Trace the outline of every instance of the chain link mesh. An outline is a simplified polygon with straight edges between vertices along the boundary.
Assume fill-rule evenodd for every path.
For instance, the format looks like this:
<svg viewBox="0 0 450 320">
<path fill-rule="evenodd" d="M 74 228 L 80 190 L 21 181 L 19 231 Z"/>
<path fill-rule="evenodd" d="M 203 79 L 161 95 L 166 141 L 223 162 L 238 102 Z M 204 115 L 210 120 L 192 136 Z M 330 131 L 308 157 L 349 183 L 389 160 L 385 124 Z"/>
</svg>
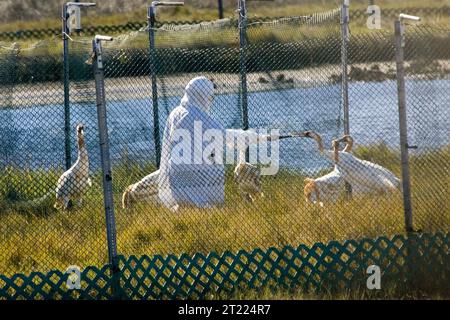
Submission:
<svg viewBox="0 0 450 320">
<path fill-rule="evenodd" d="M 449 145 L 450 111 L 448 107 L 448 101 L 450 101 L 450 49 L 448 44 L 450 37 L 450 29 L 446 27 L 423 25 L 406 25 L 405 50 L 405 72 L 407 99 L 408 133 L 409 143 L 414 149 L 410 149 L 410 160 L 412 200 L 415 223 L 426 231 L 448 230 L 450 225 L 450 200 L 450 152 Z"/>
<path fill-rule="evenodd" d="M 339 178 L 336 203 L 327 203 L 326 189 L 322 195 L 323 207 L 305 201 L 305 186 L 333 171 L 334 163 L 330 157 L 331 141 L 343 135 L 343 124 L 340 9 L 319 14 L 251 22 L 244 26 L 228 19 L 192 25 L 165 24 L 153 30 L 156 42 L 155 71 L 157 76 L 159 132 L 162 138 L 170 114 L 179 104 L 187 83 L 196 76 L 205 76 L 214 82 L 216 97 L 210 113 L 221 127 L 238 129 L 244 127 L 241 51 L 245 52 L 249 127 L 262 132 L 277 129 L 283 136 L 292 132 L 314 131 L 323 139 L 326 157 L 318 151 L 316 142 L 310 139 L 295 138 L 279 141 L 280 169 L 276 175 L 262 176 L 259 182 L 264 196 L 252 201 L 243 197 L 234 176 L 235 164 L 225 166 L 224 205 L 205 209 L 188 206 L 175 213 L 161 205 L 158 194 L 149 39 L 149 30 L 145 28 L 116 36 L 111 43 L 104 43 L 105 87 L 115 207 L 118 253 L 126 255 L 174 254 L 275 247 L 402 233 L 404 229 L 402 200 L 400 192 L 385 196 L 364 193 L 356 183 L 345 191 Z M 86 149 L 89 156 L 89 176 L 93 184 L 83 191 L 83 204 L 73 203 L 67 211 L 52 209 L 58 180 L 65 169 L 65 138 L 61 39 L 44 40 L 23 48 L 1 43 L 0 167 L 1 273 L 26 272 L 33 270 L 64 269 L 70 265 L 103 265 L 107 260 L 95 89 L 92 70 L 92 43 L 90 38 L 73 36 L 69 42 L 70 88 L 70 139 L 72 164 L 80 157 L 78 125 L 83 123 Z M 410 153 L 415 224 L 426 232 L 449 230 L 448 109 L 448 31 L 428 26 L 408 27 L 406 48 L 408 112 L 410 141 L 420 147 Z M 351 35 L 348 49 L 350 113 L 350 133 L 354 140 L 353 155 L 390 169 L 396 177 L 401 178 L 394 37 L 391 29 L 356 32 L 360 25 L 350 25 Z M 239 30 L 246 27 L 246 47 L 240 48 Z M 83 188 L 88 181 L 82 175 Z M 320 201 L 308 193 L 308 199 Z M 36 201 L 49 194 L 44 201 Z"/>
<path fill-rule="evenodd" d="M 72 84 L 70 137 L 73 163 L 76 167 L 71 174 L 62 175 L 65 170 L 65 142 L 63 72 L 63 65 L 61 40 L 57 38 L 33 43 L 14 43 L 9 50 L 4 45 L 1 54 L 1 84 L 2 95 L 0 111 L 1 127 L 1 159 L 0 163 L 1 207 L 1 261 L 0 270 L 4 274 L 37 270 L 49 270 L 55 268 L 64 270 L 73 263 L 83 267 L 93 264 L 100 265 L 106 262 L 104 223 L 104 215 L 101 207 L 102 193 L 95 169 L 98 165 L 97 149 L 99 143 L 89 138 L 95 135 L 95 107 L 90 96 L 81 97 L 79 84 L 75 79 L 79 73 L 80 59 L 75 49 L 70 60 L 71 73 L 74 80 Z M 87 136 L 87 148 L 90 159 L 81 160 L 76 166 L 77 152 L 77 136 L 82 137 L 81 127 L 77 128 L 80 123 L 84 123 Z M 55 205 L 70 210 L 66 211 L 54 209 Z M 92 87 L 85 86 L 87 92 L 93 93 Z M 91 109 L 85 104 L 87 100 L 92 105 Z M 81 197 L 76 193 L 80 191 L 85 194 Z M 95 183 L 91 188 L 89 178 Z M 89 160 L 91 165 L 89 173 Z"/>
<path fill-rule="evenodd" d="M 401 169 L 399 135 L 395 54 L 395 39 L 392 27 L 385 26 L 385 29 L 376 29 L 358 33 L 359 23 L 350 23 L 350 35 L 348 55 L 349 97 L 349 112 L 350 133 L 355 143 L 353 154 L 360 159 L 382 166 L 392 172 L 397 178 L 401 178 Z M 402 198 L 399 191 L 388 197 L 374 196 L 365 192 L 364 188 L 360 188 L 361 195 L 355 195 L 352 211 L 352 227 L 357 226 L 355 232 L 359 233 L 363 229 L 371 235 L 380 233 L 385 234 L 390 234 L 402 232 L 404 228 L 404 218 Z M 369 175 L 370 167 L 362 169 L 363 175 Z"/>
</svg>

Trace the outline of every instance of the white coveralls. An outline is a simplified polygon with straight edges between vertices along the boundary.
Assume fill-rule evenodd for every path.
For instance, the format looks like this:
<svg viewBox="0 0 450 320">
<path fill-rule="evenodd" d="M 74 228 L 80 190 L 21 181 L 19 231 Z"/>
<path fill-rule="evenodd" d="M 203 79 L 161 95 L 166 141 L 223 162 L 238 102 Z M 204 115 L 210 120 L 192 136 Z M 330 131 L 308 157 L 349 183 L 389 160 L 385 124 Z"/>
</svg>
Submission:
<svg viewBox="0 0 450 320">
<path fill-rule="evenodd" d="M 208 157 L 210 161 L 204 161 L 204 152 L 209 142 L 203 142 L 199 145 L 191 142 L 188 150 L 181 148 L 177 146 L 186 134 L 193 140 L 204 134 L 208 130 L 216 130 L 221 132 L 224 142 L 227 142 L 226 135 L 241 139 L 243 135 L 251 139 L 257 133 L 241 130 L 225 130 L 222 125 L 212 118 L 209 114 L 214 98 L 214 84 L 205 77 L 198 77 L 191 80 L 185 88 L 185 93 L 180 105 L 173 110 L 169 116 L 163 133 L 159 185 L 159 197 L 162 204 L 173 211 L 177 211 L 180 205 L 191 205 L 201 208 L 207 208 L 224 204 L 225 172 L 223 162 L 216 160 L 223 155 L 212 154 Z M 224 149 L 221 149 L 222 154 Z"/>
</svg>

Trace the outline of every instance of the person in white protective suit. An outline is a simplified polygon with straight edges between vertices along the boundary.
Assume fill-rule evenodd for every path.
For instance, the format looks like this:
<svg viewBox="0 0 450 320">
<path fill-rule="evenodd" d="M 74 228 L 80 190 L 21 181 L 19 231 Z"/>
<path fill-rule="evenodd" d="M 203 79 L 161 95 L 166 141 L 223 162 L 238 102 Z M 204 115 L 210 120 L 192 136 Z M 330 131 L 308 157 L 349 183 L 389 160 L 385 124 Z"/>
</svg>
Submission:
<svg viewBox="0 0 450 320">
<path fill-rule="evenodd" d="M 256 142 L 271 140 L 269 136 L 258 135 L 254 132 L 230 129 L 226 130 L 223 126 L 210 116 L 210 111 L 214 98 L 214 84 L 205 77 L 196 77 L 187 84 L 184 95 L 179 106 L 174 109 L 169 115 L 164 132 L 162 142 L 161 163 L 159 177 L 159 197 L 162 204 L 173 211 L 177 211 L 180 206 L 193 206 L 201 208 L 210 208 L 224 204 L 225 171 L 223 163 L 223 154 L 224 148 L 217 148 L 212 151 L 208 149 L 211 141 L 200 140 L 200 136 L 208 136 L 208 132 L 216 131 L 223 138 L 222 142 L 226 142 L 231 135 L 235 137 L 231 139 L 254 138 L 247 135 L 257 135 Z M 193 143 L 190 139 L 200 141 L 202 143 Z M 181 140 L 192 142 L 183 145 Z"/>
</svg>

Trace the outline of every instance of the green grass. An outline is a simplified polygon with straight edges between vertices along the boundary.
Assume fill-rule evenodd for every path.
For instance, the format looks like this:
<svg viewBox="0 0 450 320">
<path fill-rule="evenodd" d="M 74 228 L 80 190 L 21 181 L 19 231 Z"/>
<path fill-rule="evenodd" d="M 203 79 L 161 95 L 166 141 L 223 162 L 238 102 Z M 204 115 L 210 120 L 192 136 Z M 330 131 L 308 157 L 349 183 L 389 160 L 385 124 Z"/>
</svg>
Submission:
<svg viewBox="0 0 450 320">
<path fill-rule="evenodd" d="M 263 178 L 265 197 L 253 206 L 242 202 L 228 170 L 225 207 L 209 210 L 185 209 L 175 214 L 163 208 L 145 204 L 126 210 L 120 208 L 121 194 L 127 185 L 136 181 L 153 170 L 151 166 L 143 167 L 129 164 L 115 168 L 113 173 L 117 230 L 118 252 L 124 255 L 188 253 L 246 249 L 276 247 L 349 239 L 402 233 L 404 229 L 402 201 L 399 194 L 391 198 L 361 198 L 324 208 L 319 208 L 306 204 L 303 197 L 303 176 L 284 171 L 275 176 Z M 10 169 L 1 173 L 0 187 L 0 273 L 29 272 L 33 270 L 45 271 L 51 268 L 65 269 L 69 265 L 76 264 L 83 268 L 90 265 L 102 266 L 107 260 L 106 232 L 99 172 L 93 175 L 94 186 L 90 190 L 82 207 L 69 212 L 56 212 L 52 207 L 51 199 L 39 206 L 31 206 L 22 202 L 40 196 L 55 185 L 59 172 L 52 172 Z M 442 170 L 450 162 L 450 149 L 439 153 L 431 153 L 419 158 L 413 158 L 412 165 L 414 213 L 416 225 L 427 232 L 446 231 L 450 230 L 450 212 L 448 204 L 448 189 L 442 183 Z M 360 156 L 386 166 L 400 176 L 398 155 L 382 145 L 356 150 Z M 35 189 L 42 181 L 46 181 L 45 185 Z"/>
<path fill-rule="evenodd" d="M 268 70 L 289 70 L 328 64 L 340 64 L 340 26 L 337 19 L 335 23 L 322 23 L 312 27 L 304 25 L 301 29 L 288 23 L 283 23 L 276 25 L 254 25 L 249 27 L 247 33 L 249 47 L 247 51 L 247 72 L 258 72 Z M 197 72 L 213 72 L 236 73 L 239 65 L 239 47 L 236 27 L 230 26 L 210 29 L 175 31 L 157 33 L 157 59 L 166 74 Z M 62 81 L 62 73 L 54 70 L 62 70 L 62 42 L 56 38 L 45 40 L 30 39 L 19 42 L 21 50 L 18 55 L 12 51 L 0 50 L 4 58 L 0 62 L 0 70 L 4 70 L 5 75 L 0 78 L 0 83 L 8 84 L 48 82 Z M 115 41 L 103 44 L 107 51 L 107 77 L 148 75 L 148 36 L 145 32 L 124 34 L 115 37 Z M 352 36 L 349 45 L 349 60 L 353 63 L 362 63 L 386 61 L 394 61 L 393 36 L 392 23 L 383 20 L 384 31 L 369 30 L 366 26 L 364 18 L 352 23 L 351 28 Z M 434 28 L 424 27 L 415 29 L 409 28 L 406 52 L 414 52 L 414 59 L 435 60 L 450 60 L 448 48 L 450 33 Z M 71 80 L 83 80 L 92 79 L 91 66 L 84 64 L 91 52 L 90 37 L 74 38 L 86 44 L 70 43 Z M 433 22 L 450 21 L 450 17 L 431 18 Z M 430 47 L 443 49 L 432 51 L 432 58 L 429 51 L 421 49 Z M 441 71 L 436 77 L 445 76 Z"/>
<path fill-rule="evenodd" d="M 337 300 L 389 300 L 393 299 L 398 300 L 446 300 L 450 299 L 450 294 L 445 286 L 440 288 L 432 287 L 423 284 L 414 287 L 405 285 L 402 283 L 391 282 L 387 285 L 382 285 L 381 290 L 369 290 L 362 285 L 358 287 L 350 288 L 342 290 L 337 293 L 328 292 L 316 293 L 305 292 L 302 288 L 285 289 L 281 288 L 264 288 L 260 290 L 244 290 L 238 291 L 230 295 L 211 295 L 206 298 L 211 300 L 222 299 L 245 300 Z"/>
</svg>

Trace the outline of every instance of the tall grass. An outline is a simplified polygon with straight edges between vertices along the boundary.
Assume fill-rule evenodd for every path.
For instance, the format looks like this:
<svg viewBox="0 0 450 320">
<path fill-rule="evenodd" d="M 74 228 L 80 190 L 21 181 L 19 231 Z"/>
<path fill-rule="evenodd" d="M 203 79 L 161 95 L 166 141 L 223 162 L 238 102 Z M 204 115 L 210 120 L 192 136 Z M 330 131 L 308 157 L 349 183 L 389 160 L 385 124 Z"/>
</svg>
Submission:
<svg viewBox="0 0 450 320">
<path fill-rule="evenodd" d="M 0 6 L 3 13 L 1 18 L 0 31 L 13 31 L 29 29 L 57 28 L 61 26 L 60 16 L 61 8 L 61 1 L 46 2 L 34 0 L 5 0 Z M 98 25 L 111 25 L 124 24 L 130 21 L 146 21 L 146 7 L 149 1 L 129 0 L 117 6 L 113 0 L 100 4 L 94 9 L 85 11 L 83 15 L 83 26 Z M 274 2 L 248 2 L 249 17 L 271 17 L 280 16 L 303 15 L 335 8 L 343 1 L 329 0 L 318 1 L 314 0 L 278 0 Z M 184 7 L 166 8 L 158 11 L 158 19 L 162 21 L 178 21 L 207 20 L 217 19 L 218 15 L 217 6 L 217 1 L 196 0 L 189 0 Z M 410 0 L 379 0 L 375 2 L 383 9 L 395 9 L 407 7 L 420 8 L 433 8 L 448 5 L 448 0 L 432 0 L 428 1 Z M 224 1 L 225 7 L 225 17 L 236 17 L 237 1 Z M 352 10 L 363 10 L 367 8 L 368 0 L 352 0 L 351 5 Z M 36 3 L 32 6 L 30 2 Z"/>
<path fill-rule="evenodd" d="M 368 290 L 363 283 L 360 287 L 351 288 L 337 292 L 327 292 L 317 293 L 305 292 L 304 288 L 295 287 L 290 289 L 278 288 L 265 288 L 257 290 L 240 290 L 230 295 L 225 294 L 219 295 L 210 295 L 205 298 L 212 299 L 261 300 L 353 300 L 389 300 L 393 299 L 400 300 L 448 300 L 450 297 L 450 293 L 442 283 L 440 287 L 434 287 L 423 283 L 413 286 L 400 282 L 391 282 L 387 285 L 382 283 L 382 290 Z"/>
<path fill-rule="evenodd" d="M 262 28 L 249 33 L 249 46 L 247 50 L 247 72 L 260 72 L 270 70 L 296 70 L 308 67 L 315 67 L 330 64 L 338 64 L 341 56 L 332 48 L 339 48 L 340 43 L 339 34 L 336 28 L 327 28 L 323 27 L 313 28 L 315 32 L 298 34 L 295 28 L 285 26 L 279 29 Z M 191 33 L 188 37 L 161 37 L 156 53 L 158 64 L 158 73 L 164 75 L 172 75 L 181 73 L 204 72 L 237 73 L 239 69 L 239 49 L 233 37 L 226 37 L 218 41 L 218 32 L 214 32 L 201 40 Z M 0 60 L 0 69 L 9 71 L 0 80 L 0 85 L 5 85 L 62 81 L 62 58 L 51 42 L 36 50 L 26 51 L 17 56 L 9 53 Z M 114 43 L 110 46 L 106 45 L 105 63 L 107 77 L 126 77 L 147 76 L 149 71 L 148 40 L 142 34 L 126 43 Z M 394 61 L 394 51 L 392 34 L 384 32 L 379 34 L 353 35 L 349 50 L 352 63 L 364 63 Z M 450 36 L 446 34 L 427 35 L 413 33 L 408 40 L 406 51 L 414 53 L 415 60 L 450 60 L 449 40 Z M 71 80 L 88 80 L 93 78 L 92 66 L 85 64 L 89 50 L 75 51 L 70 56 L 71 72 Z M 408 70 L 412 73 L 429 72 L 430 76 L 438 78 L 446 75 L 446 69 L 433 70 L 426 66 L 430 64 L 416 64 L 417 68 Z M 431 59 L 428 51 L 421 52 L 416 48 L 426 48 L 431 46 L 443 49 L 435 52 Z"/>
<path fill-rule="evenodd" d="M 113 170 L 118 249 L 118 253 L 126 255 L 188 253 L 203 252 L 275 247 L 348 239 L 402 233 L 404 229 L 402 200 L 400 194 L 387 198 L 356 198 L 349 202 L 342 201 L 335 205 L 321 208 L 306 204 L 303 197 L 303 175 L 287 171 L 263 178 L 265 198 L 253 205 L 246 204 L 241 199 L 231 177 L 231 168 L 227 169 L 226 202 L 225 207 L 206 210 L 187 208 L 175 214 L 161 207 L 143 203 L 131 209 L 123 210 L 120 205 L 121 194 L 127 185 L 138 180 L 145 174 L 154 170 L 152 166 L 123 165 Z M 59 172 L 25 171 L 18 169 L 7 169 L 0 180 L 0 273 L 29 272 L 33 270 L 45 271 L 51 268 L 63 269 L 73 264 L 83 267 L 90 265 L 103 265 L 107 260 L 106 232 L 100 174 L 93 174 L 94 185 L 88 193 L 83 205 L 69 212 L 56 212 L 52 207 L 52 198 L 38 206 L 31 206 L 23 201 L 38 197 L 45 193 L 56 180 Z M 442 180 L 436 182 L 436 177 L 448 180 L 448 173 L 442 173 L 443 164 L 450 162 L 450 150 L 437 153 L 432 153 L 413 159 L 412 163 L 414 214 L 417 226 L 428 232 L 448 231 L 450 227 L 450 212 L 448 202 L 448 190 L 443 189 Z M 371 160 L 387 167 L 400 177 L 399 155 L 382 145 L 361 148 L 356 151 L 360 157 Z M 47 188 L 34 188 L 45 180 Z"/>
</svg>

